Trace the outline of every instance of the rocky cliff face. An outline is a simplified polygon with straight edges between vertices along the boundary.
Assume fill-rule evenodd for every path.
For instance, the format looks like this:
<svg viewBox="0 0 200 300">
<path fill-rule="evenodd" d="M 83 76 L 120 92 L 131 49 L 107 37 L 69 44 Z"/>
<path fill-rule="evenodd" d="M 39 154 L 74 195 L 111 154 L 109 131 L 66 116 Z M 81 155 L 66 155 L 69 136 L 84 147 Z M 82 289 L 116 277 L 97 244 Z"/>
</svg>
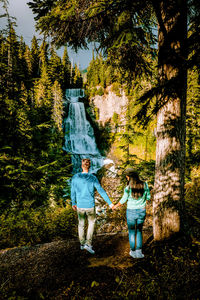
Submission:
<svg viewBox="0 0 200 300">
<path fill-rule="evenodd" d="M 106 122 L 112 120 L 113 114 L 116 113 L 120 116 L 120 121 L 123 122 L 124 115 L 126 110 L 126 105 L 128 104 L 128 100 L 126 96 L 125 95 L 124 91 L 122 91 L 121 96 L 117 96 L 116 94 L 111 91 L 111 87 L 107 88 L 107 93 L 102 96 L 100 96 L 96 95 L 95 97 L 91 99 L 91 103 L 98 111 L 98 117 L 97 121 L 104 126 Z"/>
</svg>

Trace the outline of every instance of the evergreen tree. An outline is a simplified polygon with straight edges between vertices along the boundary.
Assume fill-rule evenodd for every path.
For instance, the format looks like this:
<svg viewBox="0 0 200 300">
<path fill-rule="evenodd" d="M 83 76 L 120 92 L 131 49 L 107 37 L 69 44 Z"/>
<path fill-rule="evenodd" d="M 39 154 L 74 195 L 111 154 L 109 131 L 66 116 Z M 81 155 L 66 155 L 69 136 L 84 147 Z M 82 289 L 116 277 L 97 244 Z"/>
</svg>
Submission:
<svg viewBox="0 0 200 300">
<path fill-rule="evenodd" d="M 49 78 L 52 84 L 56 81 L 58 81 L 61 86 L 63 86 L 64 75 L 62 62 L 60 57 L 59 57 L 54 49 L 52 49 L 50 58 L 48 62 L 48 72 Z"/>
<path fill-rule="evenodd" d="M 62 127 L 63 113 L 63 100 L 61 87 L 58 82 L 59 81 L 55 81 L 55 82 L 52 88 L 53 100 L 53 118 L 55 125 L 56 128 L 60 131 L 62 131 Z"/>
<path fill-rule="evenodd" d="M 48 45 L 44 39 L 41 45 L 40 44 L 39 53 L 39 64 L 40 70 L 45 67 L 46 68 L 47 68 L 48 62 Z"/>
<path fill-rule="evenodd" d="M 31 43 L 31 47 L 32 63 L 32 77 L 34 78 L 38 78 L 40 74 L 39 73 L 39 48 L 37 40 L 35 36 L 34 36 Z"/>
<path fill-rule="evenodd" d="M 35 84 L 35 99 L 36 105 L 37 107 L 41 107 L 46 106 L 46 107 L 48 110 L 51 106 L 51 81 L 50 81 L 46 63 L 43 63 L 41 67 L 41 76 Z"/>
<path fill-rule="evenodd" d="M 70 75 L 71 77 L 71 65 L 68 54 L 67 47 L 65 47 L 64 50 L 62 59 L 63 71 L 63 81 L 62 90 L 64 91 L 68 88 L 69 88 L 71 80 Z"/>
<path fill-rule="evenodd" d="M 15 31 L 13 26 L 12 23 L 9 26 L 9 33 L 7 37 L 6 47 L 7 51 L 7 66 L 8 64 L 7 73 L 7 83 L 10 93 L 13 94 L 14 92 L 14 86 L 15 84 L 19 84 L 19 77 L 17 76 L 18 72 L 17 64 L 18 60 L 18 57 L 19 43 L 17 39 Z"/>
<path fill-rule="evenodd" d="M 20 38 L 20 39 L 18 55 L 18 72 L 18 76 L 24 84 L 26 81 L 26 87 L 27 85 L 27 81 L 30 80 L 30 75 L 31 75 L 29 71 L 28 70 L 28 65 L 26 59 L 26 45 L 23 39 L 23 37 Z M 29 68 L 31 68 L 30 56 L 29 59 Z M 27 58 L 28 60 L 28 57 Z"/>
<path fill-rule="evenodd" d="M 0 104 L 1 108 L 0 113 L 0 125 L 1 129 L 0 134 L 0 178 L 1 182 L 0 205 L 0 211 L 8 210 L 18 213 L 19 209 L 24 209 L 24 207 L 34 207 L 48 204 L 49 198 L 53 196 L 55 200 L 61 197 L 66 178 L 68 178 L 70 171 L 69 167 L 70 163 L 68 155 L 64 154 L 62 149 L 63 133 L 61 129 L 62 123 L 62 94 L 60 89 L 60 85 L 56 82 L 54 87 L 49 78 L 48 69 L 48 47 L 44 40 L 39 50 L 37 40 L 33 37 L 31 51 L 21 38 L 19 42 L 11 22 L 8 32 L 2 33 L 0 37 Z M 63 67 L 62 66 L 59 60 L 59 67 Z"/>
<path fill-rule="evenodd" d="M 4 89 L 7 84 L 8 65 L 7 62 L 7 50 L 6 41 L 5 43 L 6 38 L 2 35 L 0 37 L 0 90 L 4 91 L 3 90 L 3 86 L 4 87 Z M 1 93 L 0 93 L 1 96 L 3 94 Z"/>
<path fill-rule="evenodd" d="M 31 52 L 28 46 L 26 46 L 25 49 L 24 56 L 27 66 L 27 75 L 29 80 L 31 79 L 33 72 L 33 64 Z"/>
<path fill-rule="evenodd" d="M 83 79 L 80 71 L 77 65 L 76 63 L 73 71 L 73 87 L 76 88 L 82 88 L 83 84 Z"/>
</svg>

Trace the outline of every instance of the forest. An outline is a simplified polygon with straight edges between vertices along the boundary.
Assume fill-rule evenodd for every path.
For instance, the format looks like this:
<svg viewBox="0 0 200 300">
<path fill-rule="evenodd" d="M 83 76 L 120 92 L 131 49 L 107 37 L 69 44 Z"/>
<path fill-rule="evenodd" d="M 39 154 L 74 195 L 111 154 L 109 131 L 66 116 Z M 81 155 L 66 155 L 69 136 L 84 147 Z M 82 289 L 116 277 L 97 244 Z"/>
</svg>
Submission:
<svg viewBox="0 0 200 300">
<path fill-rule="evenodd" d="M 199 299 L 200 219 L 200 58 L 200 5 L 197 0 L 137 1 L 122 0 L 72 1 L 33 0 L 28 3 L 34 14 L 38 29 L 44 34 L 41 42 L 33 35 L 31 45 L 27 45 L 16 33 L 15 24 L 7 10 L 9 0 L 0 0 L 4 11 L 0 18 L 7 19 L 7 25 L 0 30 L 0 178 L 1 183 L 0 206 L 0 299 L 141 299 Z M 147 206 L 147 216 L 144 231 L 145 259 L 132 261 L 128 254 L 128 243 L 125 210 L 107 211 L 106 215 L 99 216 L 95 244 L 97 251 L 97 258 L 92 258 L 86 253 L 79 253 L 77 237 L 77 217 L 71 206 L 69 179 L 73 176 L 71 154 L 63 149 L 65 134 L 64 121 L 67 116 L 66 89 L 84 89 L 86 95 L 80 100 L 84 103 L 87 118 L 93 127 L 97 145 L 102 155 L 115 159 L 118 172 L 114 179 L 109 177 L 104 167 L 95 174 L 113 202 L 117 203 L 122 195 L 125 182 L 124 171 L 127 167 L 134 167 L 148 183 L 151 191 L 151 201 Z M 124 93 L 127 100 L 125 114 L 116 114 L 114 108 L 112 118 L 105 124 L 98 123 L 99 112 L 93 101 L 95 97 L 105 98 L 109 90 L 120 99 Z M 70 61 L 67 46 L 72 46 L 75 51 L 88 47 L 88 43 L 96 43 L 92 59 L 86 71 Z M 63 56 L 57 54 L 58 47 L 64 47 Z"/>
</svg>

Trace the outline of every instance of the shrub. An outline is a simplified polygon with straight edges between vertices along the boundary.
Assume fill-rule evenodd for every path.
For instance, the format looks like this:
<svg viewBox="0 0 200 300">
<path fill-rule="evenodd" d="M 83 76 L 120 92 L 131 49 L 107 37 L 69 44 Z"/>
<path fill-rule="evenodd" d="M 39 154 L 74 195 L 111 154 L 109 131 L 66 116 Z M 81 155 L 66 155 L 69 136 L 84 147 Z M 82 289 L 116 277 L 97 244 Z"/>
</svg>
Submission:
<svg viewBox="0 0 200 300">
<path fill-rule="evenodd" d="M 60 238 L 65 238 L 73 236 L 75 234 L 76 226 L 76 220 L 75 215 L 73 211 L 69 205 L 65 209 L 64 207 L 48 208 L 40 208 L 36 210 L 28 208 L 23 208 L 25 209 L 19 211 L 14 209 L 8 212 L 4 212 L 0 217 L 0 248 L 27 245 L 31 245 L 39 243 L 49 242 L 55 239 Z"/>
<path fill-rule="evenodd" d="M 119 83 L 118 82 L 114 82 L 112 85 L 111 91 L 116 94 L 116 96 L 122 97 L 121 96 L 120 89 L 121 87 Z"/>
<path fill-rule="evenodd" d="M 186 203 L 187 203 L 198 208 L 199 208 L 200 200 L 200 167 L 195 167 L 191 172 L 191 181 L 186 183 L 185 186 L 185 197 Z"/>
<path fill-rule="evenodd" d="M 101 86 L 97 91 L 96 94 L 100 96 L 103 96 L 104 94 L 104 90 Z"/>
</svg>

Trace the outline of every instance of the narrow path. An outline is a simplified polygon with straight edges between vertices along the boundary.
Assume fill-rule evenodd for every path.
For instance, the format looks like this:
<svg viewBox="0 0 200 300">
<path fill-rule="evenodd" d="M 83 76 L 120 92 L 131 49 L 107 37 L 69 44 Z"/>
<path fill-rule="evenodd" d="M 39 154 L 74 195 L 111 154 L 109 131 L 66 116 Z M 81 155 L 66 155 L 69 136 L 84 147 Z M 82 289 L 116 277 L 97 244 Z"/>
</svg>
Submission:
<svg viewBox="0 0 200 300">
<path fill-rule="evenodd" d="M 112 277 L 112 284 L 115 283 L 114 277 L 125 268 L 131 267 L 135 262 L 129 255 L 129 243 L 127 234 L 108 234 L 95 236 L 94 243 L 95 255 L 91 255 L 87 251 L 79 249 L 79 242 L 75 239 L 58 241 L 30 247 L 23 247 L 6 250 L 0 252 L 0 291 L 4 291 L 1 295 L 14 291 L 19 295 L 26 295 L 30 299 L 36 299 L 38 294 L 45 295 L 54 293 L 59 294 L 59 289 L 63 290 L 63 286 L 69 289 L 71 285 L 79 285 L 81 282 L 84 285 L 95 283 L 93 285 L 109 281 Z M 144 244 L 151 235 L 150 231 L 144 232 Z M 144 251 L 145 254 L 145 246 Z"/>
</svg>

